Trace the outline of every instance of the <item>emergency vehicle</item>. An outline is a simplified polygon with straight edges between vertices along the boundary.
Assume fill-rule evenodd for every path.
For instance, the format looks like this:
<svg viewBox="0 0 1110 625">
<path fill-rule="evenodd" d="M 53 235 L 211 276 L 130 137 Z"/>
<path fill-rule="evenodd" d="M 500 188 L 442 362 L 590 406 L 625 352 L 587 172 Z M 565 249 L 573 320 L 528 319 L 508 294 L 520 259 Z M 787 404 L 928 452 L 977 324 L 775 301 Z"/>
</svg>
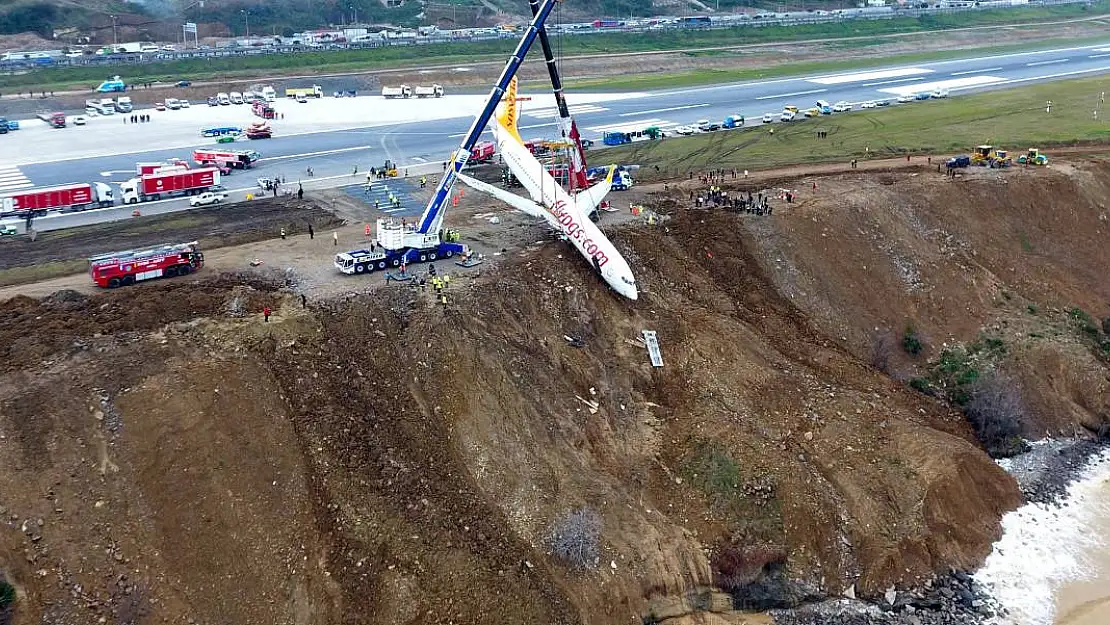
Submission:
<svg viewBox="0 0 1110 625">
<path fill-rule="evenodd" d="M 201 268 L 204 262 L 204 256 L 199 250 L 198 241 L 188 243 L 165 245 L 148 249 L 113 252 L 90 257 L 90 276 L 99 287 L 112 288 L 129 285 L 139 281 L 181 275 L 187 275 Z"/>
<path fill-rule="evenodd" d="M 251 150 L 198 150 L 193 153 L 194 161 L 201 166 L 216 166 L 240 169 L 248 168 L 261 158 L 261 153 Z"/>
</svg>

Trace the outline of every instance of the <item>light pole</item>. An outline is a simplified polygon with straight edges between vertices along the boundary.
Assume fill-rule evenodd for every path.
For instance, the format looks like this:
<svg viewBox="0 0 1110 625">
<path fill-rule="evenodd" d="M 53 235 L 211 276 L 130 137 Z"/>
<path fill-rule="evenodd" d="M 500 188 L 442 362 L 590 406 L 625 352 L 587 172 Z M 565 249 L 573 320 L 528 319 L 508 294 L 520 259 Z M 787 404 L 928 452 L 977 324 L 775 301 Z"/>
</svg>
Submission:
<svg viewBox="0 0 1110 625">
<path fill-rule="evenodd" d="M 113 35 L 114 45 L 118 45 L 117 16 L 111 14 L 110 18 L 112 19 L 113 29 Z"/>
<path fill-rule="evenodd" d="M 249 32 L 249 11 L 245 10 L 239 11 L 244 14 L 245 24 L 246 38 L 249 42 L 250 37 Z"/>
</svg>

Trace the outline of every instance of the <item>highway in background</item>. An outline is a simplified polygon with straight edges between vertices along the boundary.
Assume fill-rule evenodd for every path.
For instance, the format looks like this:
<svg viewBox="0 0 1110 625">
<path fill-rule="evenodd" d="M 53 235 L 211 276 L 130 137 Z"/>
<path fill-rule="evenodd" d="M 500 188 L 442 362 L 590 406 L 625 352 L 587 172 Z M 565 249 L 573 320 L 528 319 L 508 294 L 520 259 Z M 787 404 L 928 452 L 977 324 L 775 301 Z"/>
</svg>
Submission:
<svg viewBox="0 0 1110 625">
<path fill-rule="evenodd" d="M 705 119 L 720 122 L 726 115 L 743 114 L 747 126 L 758 126 L 764 113 L 778 114 L 787 104 L 806 109 L 819 99 L 833 103 L 843 100 L 856 104 L 881 98 L 892 102 L 900 96 L 945 88 L 953 98 L 971 92 L 1110 73 L 1110 39 L 1104 44 L 880 68 L 841 73 L 635 94 L 627 98 L 575 106 L 573 92 L 567 98 L 584 137 L 598 140 L 605 131 L 631 132 L 655 125 L 667 131 Z M 238 189 L 253 185 L 258 176 L 284 176 L 289 182 L 306 179 L 309 166 L 315 177 L 335 176 L 380 166 L 388 157 L 404 168 L 440 163 L 458 146 L 476 111 L 450 106 L 450 95 L 443 102 L 442 119 L 385 126 L 371 126 L 298 135 L 236 145 L 261 150 L 265 156 L 254 169 L 229 176 L 224 186 Z M 43 186 L 83 181 L 121 182 L 132 176 L 136 162 L 189 156 L 187 149 L 176 148 L 75 160 L 36 163 L 5 168 L 9 178 L 0 181 L 0 193 L 6 184 Z M 524 138 L 553 136 L 555 109 L 532 109 L 522 112 L 520 126 Z M 928 100 L 890 106 L 931 106 Z M 212 147 L 213 142 L 199 139 L 196 147 Z"/>
</svg>

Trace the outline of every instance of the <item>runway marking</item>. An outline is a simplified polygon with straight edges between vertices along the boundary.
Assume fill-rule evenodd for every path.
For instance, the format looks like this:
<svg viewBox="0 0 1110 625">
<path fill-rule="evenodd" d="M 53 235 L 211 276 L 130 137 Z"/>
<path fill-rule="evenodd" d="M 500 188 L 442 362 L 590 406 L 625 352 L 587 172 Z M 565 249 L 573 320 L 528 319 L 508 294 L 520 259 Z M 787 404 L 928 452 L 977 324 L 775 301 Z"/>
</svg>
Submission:
<svg viewBox="0 0 1110 625">
<path fill-rule="evenodd" d="M 1102 67 L 1091 68 L 1053 74 L 1015 79 L 1008 80 L 1006 84 L 1011 84 L 1050 79 L 1084 74 L 1110 72 L 1110 66 L 1100 66 Z"/>
<path fill-rule="evenodd" d="M 371 146 L 354 146 L 356 147 L 342 148 L 316 152 L 269 157 L 262 158 L 257 162 L 270 162 L 274 161 L 319 156 L 371 149 Z"/>
<path fill-rule="evenodd" d="M 971 76 L 967 77 L 928 83 L 924 83 L 879 89 L 878 91 L 901 96 L 924 92 L 930 92 L 940 89 L 953 90 L 998 83 L 1010 82 L 1008 79 L 994 76 Z"/>
<path fill-rule="evenodd" d="M 1087 57 L 1093 59 L 1097 58 L 1101 58 L 1110 56 L 1110 53 L 1103 53 L 1105 54 L 1101 54 L 1091 55 Z"/>
<path fill-rule="evenodd" d="M 599 133 L 610 132 L 632 132 L 639 131 L 652 126 L 661 126 L 672 123 L 668 121 L 656 118 L 647 118 L 649 119 L 636 120 L 613 125 L 597 126 L 587 127 L 586 129 L 590 131 Z"/>
<path fill-rule="evenodd" d="M 1061 63 L 1069 61 L 1071 59 L 1065 58 L 1063 59 L 1057 59 L 1035 62 L 1026 63 L 1026 66 L 1029 67 L 1045 65 L 1052 64 Z"/>
<path fill-rule="evenodd" d="M 21 171 L 17 166 L 0 166 L 0 192 L 20 190 L 30 188 L 35 186 Z"/>
<path fill-rule="evenodd" d="M 932 73 L 934 70 L 916 67 L 907 67 L 905 68 L 896 68 L 884 70 L 827 76 L 808 79 L 808 82 L 827 85 L 837 85 L 845 83 L 870 81 Z"/>
<path fill-rule="evenodd" d="M 643 111 L 619 114 L 618 117 L 627 117 L 641 115 L 646 115 L 672 111 L 689 109 L 710 106 L 707 102 L 706 104 L 698 104 L 679 106 Z"/>
<path fill-rule="evenodd" d="M 950 75 L 955 76 L 959 76 L 972 74 L 989 72 L 994 71 L 1001 71 L 1005 68 L 999 67 L 994 67 L 992 68 L 980 69 L 963 71 L 959 72 L 954 72 Z"/>
<path fill-rule="evenodd" d="M 778 99 L 798 96 L 814 94 L 827 92 L 829 89 L 817 89 L 813 90 L 771 95 L 756 97 L 755 100 L 763 100 Z"/>
<path fill-rule="evenodd" d="M 908 78 L 862 84 L 859 86 L 866 87 L 870 87 L 884 85 L 889 84 L 893 84 L 917 81 L 924 80 L 926 77 L 916 77 L 912 78 Z"/>
<path fill-rule="evenodd" d="M 569 112 L 573 115 L 602 112 L 609 111 L 604 107 L 592 104 L 583 104 L 581 105 L 570 105 L 568 108 Z M 522 114 L 532 117 L 539 118 L 554 117 L 558 115 L 559 111 L 557 107 L 545 107 L 536 109 L 522 111 Z"/>
</svg>

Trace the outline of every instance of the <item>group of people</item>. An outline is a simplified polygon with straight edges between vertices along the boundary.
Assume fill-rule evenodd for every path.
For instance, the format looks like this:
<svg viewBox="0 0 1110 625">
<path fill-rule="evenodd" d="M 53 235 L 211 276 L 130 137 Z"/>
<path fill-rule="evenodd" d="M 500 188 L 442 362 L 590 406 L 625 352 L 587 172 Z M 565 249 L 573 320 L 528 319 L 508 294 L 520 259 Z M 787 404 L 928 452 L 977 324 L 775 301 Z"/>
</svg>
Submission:
<svg viewBox="0 0 1110 625">
<path fill-rule="evenodd" d="M 125 124 L 128 123 L 128 119 L 130 119 L 130 123 L 134 124 L 137 123 L 143 123 L 151 121 L 151 116 L 148 114 L 135 114 L 130 116 L 130 118 L 124 116 L 123 120 Z"/>
<path fill-rule="evenodd" d="M 714 208 L 724 208 L 757 215 L 771 215 L 773 211 L 770 201 L 770 196 L 760 192 L 755 197 L 749 189 L 745 197 L 743 193 L 730 194 L 719 186 L 711 185 L 706 194 L 696 194 L 692 190 L 690 195 L 696 207 L 708 207 L 711 203 Z M 792 200 L 792 196 L 788 201 Z"/>
</svg>

